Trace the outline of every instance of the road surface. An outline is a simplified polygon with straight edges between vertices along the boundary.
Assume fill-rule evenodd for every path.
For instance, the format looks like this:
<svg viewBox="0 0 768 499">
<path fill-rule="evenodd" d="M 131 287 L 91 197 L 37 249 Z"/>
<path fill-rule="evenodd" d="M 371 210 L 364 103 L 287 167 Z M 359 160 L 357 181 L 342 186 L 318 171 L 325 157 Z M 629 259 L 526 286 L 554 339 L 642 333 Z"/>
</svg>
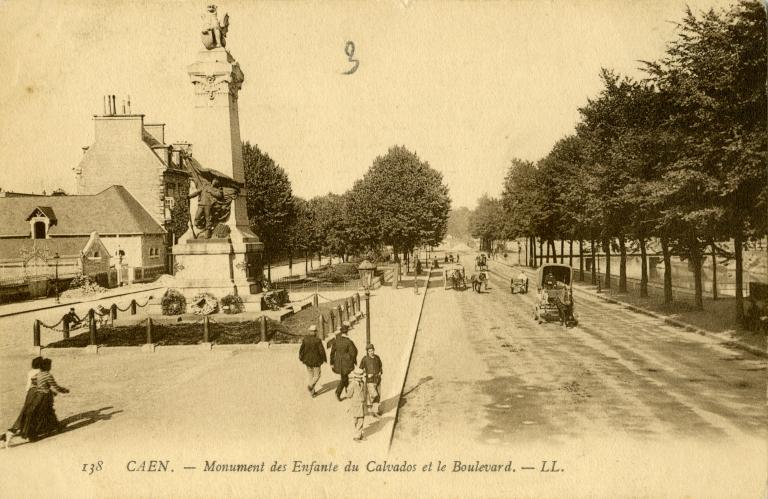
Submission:
<svg viewBox="0 0 768 499">
<path fill-rule="evenodd" d="M 510 295 L 509 280 L 513 270 L 492 260 L 488 292 L 442 290 L 442 286 L 430 288 L 410 364 L 392 450 L 405 450 L 431 442 L 457 439 L 467 445 L 501 446 L 524 443 L 568 444 L 586 439 L 606 437 L 653 442 L 684 440 L 719 442 L 763 442 L 766 437 L 766 361 L 748 353 L 723 346 L 713 339 L 686 332 L 622 307 L 576 295 L 576 310 L 580 322 L 577 327 L 566 329 L 555 323 L 536 324 L 532 312 L 537 293 L 533 284 L 527 295 Z"/>
</svg>

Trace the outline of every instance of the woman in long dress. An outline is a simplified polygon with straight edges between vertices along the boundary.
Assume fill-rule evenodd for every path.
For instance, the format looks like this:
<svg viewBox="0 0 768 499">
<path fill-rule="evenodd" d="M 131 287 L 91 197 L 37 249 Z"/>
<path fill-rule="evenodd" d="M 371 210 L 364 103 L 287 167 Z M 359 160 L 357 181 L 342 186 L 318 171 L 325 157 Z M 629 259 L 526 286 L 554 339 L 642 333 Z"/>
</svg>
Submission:
<svg viewBox="0 0 768 499">
<path fill-rule="evenodd" d="M 54 396 L 58 393 L 69 393 L 69 390 L 58 385 L 50 372 L 52 363 L 51 359 L 46 358 L 41 361 L 40 371 L 33 379 L 33 386 L 30 390 L 32 394 L 17 421 L 17 432 L 6 434 L 6 448 L 13 436 L 20 436 L 33 442 L 47 435 L 59 431 L 60 425 L 54 410 Z"/>
<path fill-rule="evenodd" d="M 34 396 L 35 392 L 34 388 L 36 375 L 40 372 L 40 369 L 43 358 L 39 356 L 32 359 L 31 368 L 27 375 L 25 390 L 25 401 L 17 418 L 12 427 L 0 435 L 0 442 L 5 442 L 7 447 L 7 443 L 19 430 L 23 415 L 27 407 Z"/>
</svg>

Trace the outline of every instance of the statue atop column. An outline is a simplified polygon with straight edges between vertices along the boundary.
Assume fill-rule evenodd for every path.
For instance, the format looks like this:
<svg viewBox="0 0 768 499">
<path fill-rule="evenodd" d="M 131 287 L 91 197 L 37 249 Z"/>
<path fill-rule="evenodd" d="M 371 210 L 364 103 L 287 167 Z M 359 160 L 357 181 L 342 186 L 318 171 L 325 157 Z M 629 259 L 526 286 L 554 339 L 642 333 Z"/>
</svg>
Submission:
<svg viewBox="0 0 768 499">
<path fill-rule="evenodd" d="M 226 48 L 226 36 L 229 24 L 229 17 L 226 12 L 220 22 L 217 10 L 217 6 L 213 4 L 209 4 L 202 15 L 202 43 L 207 50 L 211 50 L 218 47 Z"/>
</svg>

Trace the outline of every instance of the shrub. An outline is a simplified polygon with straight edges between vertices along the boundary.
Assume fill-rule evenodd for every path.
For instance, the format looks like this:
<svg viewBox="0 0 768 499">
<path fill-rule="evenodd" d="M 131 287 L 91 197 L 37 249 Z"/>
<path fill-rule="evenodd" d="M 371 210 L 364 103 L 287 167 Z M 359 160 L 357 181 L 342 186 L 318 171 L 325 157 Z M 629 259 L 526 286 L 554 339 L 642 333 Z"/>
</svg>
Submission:
<svg viewBox="0 0 768 499">
<path fill-rule="evenodd" d="M 176 289 L 169 288 L 164 294 L 161 300 L 162 315 L 179 315 L 185 313 L 186 309 L 186 298 Z"/>
<path fill-rule="evenodd" d="M 218 311 L 219 304 L 217 299 L 211 293 L 203 292 L 194 296 L 190 308 L 191 312 L 197 315 L 208 315 Z"/>
<path fill-rule="evenodd" d="M 332 271 L 340 275 L 350 277 L 357 277 L 357 264 L 348 262 L 344 263 L 339 263 L 333 267 Z"/>
<path fill-rule="evenodd" d="M 220 303 L 221 307 L 226 314 L 235 314 L 243 312 L 244 307 L 242 298 L 237 295 L 229 294 L 221 298 Z"/>
<path fill-rule="evenodd" d="M 87 275 L 80 274 L 70 281 L 69 290 L 75 292 L 74 294 L 87 295 L 95 294 L 104 292 L 106 289 L 102 287 L 91 277 Z M 69 296 L 73 295 L 65 293 L 63 295 Z"/>
</svg>

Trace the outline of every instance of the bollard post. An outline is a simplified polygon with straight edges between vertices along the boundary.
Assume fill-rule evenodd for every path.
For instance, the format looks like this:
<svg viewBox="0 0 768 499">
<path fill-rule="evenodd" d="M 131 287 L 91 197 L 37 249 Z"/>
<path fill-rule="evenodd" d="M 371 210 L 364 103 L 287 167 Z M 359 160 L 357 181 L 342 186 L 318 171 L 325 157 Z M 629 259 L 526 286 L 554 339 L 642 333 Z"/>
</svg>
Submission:
<svg viewBox="0 0 768 499">
<path fill-rule="evenodd" d="M 66 320 L 63 325 L 63 339 L 68 339 L 70 336 L 70 323 Z"/>
<path fill-rule="evenodd" d="M 355 294 L 355 299 L 357 303 L 357 308 L 358 312 L 359 312 L 363 311 L 361 309 L 360 294 L 358 293 Z"/>
<path fill-rule="evenodd" d="M 329 315 L 330 323 L 330 333 L 333 334 L 333 333 L 336 329 L 335 324 L 335 317 L 332 309 Z"/>
<path fill-rule="evenodd" d="M 130 305 L 131 316 L 132 315 L 136 315 L 137 311 L 137 304 L 135 300 L 136 299 L 132 299 Z"/>
<path fill-rule="evenodd" d="M 267 318 L 263 314 L 260 318 L 260 332 L 261 336 L 260 340 L 262 344 L 266 344 L 267 322 Z"/>
<path fill-rule="evenodd" d="M 347 305 L 346 300 L 342 305 L 342 311 L 344 319 L 344 320 L 348 321 L 349 319 L 349 317 Z"/>
<path fill-rule="evenodd" d="M 313 307 L 316 308 L 319 306 L 319 298 L 317 293 L 315 293 L 313 297 Z"/>
<path fill-rule="evenodd" d="M 341 325 L 343 322 L 342 313 L 342 309 L 340 305 L 336 307 L 336 308 L 338 315 L 339 324 Z"/>
<path fill-rule="evenodd" d="M 325 320 L 323 315 L 320 315 L 318 320 L 319 324 L 318 328 L 321 334 L 320 339 L 324 340 L 326 336 L 325 331 Z"/>
<path fill-rule="evenodd" d="M 117 320 L 117 314 L 118 310 L 117 309 L 117 305 L 113 303 L 110 308 L 110 317 L 113 322 L 116 318 Z"/>
<path fill-rule="evenodd" d="M 209 343 L 209 318 L 208 316 L 204 316 L 203 323 L 203 342 L 205 343 Z"/>
<path fill-rule="evenodd" d="M 93 308 L 88 311 L 89 331 L 89 345 L 97 345 L 96 327 L 95 316 L 95 312 Z"/>
<path fill-rule="evenodd" d="M 146 344 L 152 344 L 152 320 L 151 318 L 147 318 L 146 323 Z"/>
<path fill-rule="evenodd" d="M 40 347 L 41 345 L 40 320 L 36 319 L 33 324 L 33 346 L 36 347 Z"/>
</svg>

